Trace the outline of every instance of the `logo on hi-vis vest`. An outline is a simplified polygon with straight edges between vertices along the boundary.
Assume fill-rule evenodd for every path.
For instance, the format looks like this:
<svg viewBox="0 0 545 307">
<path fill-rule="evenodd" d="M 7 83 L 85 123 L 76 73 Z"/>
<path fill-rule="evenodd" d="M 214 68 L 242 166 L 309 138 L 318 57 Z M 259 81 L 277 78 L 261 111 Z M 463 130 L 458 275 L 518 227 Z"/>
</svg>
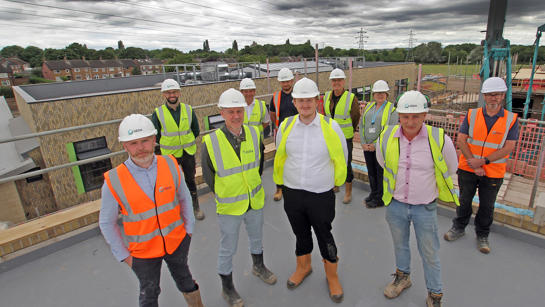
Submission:
<svg viewBox="0 0 545 307">
<path fill-rule="evenodd" d="M 252 154 L 253 152 L 253 150 L 244 150 L 243 153 L 248 154 Z"/>
<path fill-rule="evenodd" d="M 171 187 L 173 186 L 169 186 L 163 187 L 163 186 L 158 188 L 159 192 L 163 192 L 168 190 L 173 188 Z"/>
<path fill-rule="evenodd" d="M 501 132 L 493 130 L 491 133 L 492 134 L 503 134 Z"/>
</svg>

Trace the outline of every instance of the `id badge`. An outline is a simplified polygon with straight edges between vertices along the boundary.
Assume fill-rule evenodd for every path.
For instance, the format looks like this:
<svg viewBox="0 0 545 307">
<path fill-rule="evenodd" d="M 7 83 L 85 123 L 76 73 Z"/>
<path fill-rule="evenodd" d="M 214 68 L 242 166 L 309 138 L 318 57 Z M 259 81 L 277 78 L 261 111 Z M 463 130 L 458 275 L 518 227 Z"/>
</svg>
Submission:
<svg viewBox="0 0 545 307">
<path fill-rule="evenodd" d="M 376 128 L 374 127 L 370 127 L 368 130 L 369 133 L 375 133 L 376 132 Z"/>
</svg>

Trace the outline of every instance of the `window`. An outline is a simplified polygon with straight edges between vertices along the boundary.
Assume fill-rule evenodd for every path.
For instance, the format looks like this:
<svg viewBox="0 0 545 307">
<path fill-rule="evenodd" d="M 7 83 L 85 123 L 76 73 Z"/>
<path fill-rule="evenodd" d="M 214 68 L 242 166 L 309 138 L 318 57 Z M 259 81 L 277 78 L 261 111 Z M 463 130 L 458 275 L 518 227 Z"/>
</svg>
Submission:
<svg viewBox="0 0 545 307">
<path fill-rule="evenodd" d="M 100 76 L 97 74 L 95 74 L 94 77 L 94 79 L 100 79 Z"/>
<path fill-rule="evenodd" d="M 2 80 L 1 82 L 2 86 L 10 86 L 10 81 L 8 80 Z"/>
<path fill-rule="evenodd" d="M 89 74 L 86 74 L 85 76 L 86 80 L 90 80 L 91 79 Z"/>
<path fill-rule="evenodd" d="M 70 69 L 65 69 L 66 74 L 67 73 L 70 73 Z"/>
<path fill-rule="evenodd" d="M 104 68 L 102 68 L 102 72 L 105 72 L 107 70 Z"/>
<path fill-rule="evenodd" d="M 80 72 L 80 68 L 74 68 L 74 72 Z"/>
<path fill-rule="evenodd" d="M 108 76 L 109 75 L 106 74 L 102 75 L 102 79 L 106 79 Z"/>
<path fill-rule="evenodd" d="M 76 75 L 76 80 L 81 80 L 82 79 L 81 75 L 77 74 L 79 75 Z"/>
<path fill-rule="evenodd" d="M 98 72 L 98 68 L 93 68 L 93 72 Z"/>
<path fill-rule="evenodd" d="M 109 71 L 113 71 L 116 69 L 113 67 L 109 67 Z"/>
<path fill-rule="evenodd" d="M 103 160 L 92 162 L 79 166 L 84 188 L 86 192 L 100 188 L 104 181 L 104 173 L 112 168 L 111 162 L 109 158 Z M 78 161 L 108 154 L 111 152 L 107 146 L 105 137 L 100 137 L 98 138 L 90 139 L 73 143 L 76 156 Z"/>
<path fill-rule="evenodd" d="M 88 68 L 84 68 L 84 71 L 87 72 L 90 70 Z"/>
<path fill-rule="evenodd" d="M 29 183 L 30 183 L 42 180 L 43 178 L 42 174 L 41 174 L 26 178 L 26 182 Z M 40 170 L 40 167 L 36 167 L 24 172 L 27 173 L 28 173 Z"/>
<path fill-rule="evenodd" d="M 59 74 L 61 72 L 58 70 L 54 70 L 54 73 Z"/>
</svg>

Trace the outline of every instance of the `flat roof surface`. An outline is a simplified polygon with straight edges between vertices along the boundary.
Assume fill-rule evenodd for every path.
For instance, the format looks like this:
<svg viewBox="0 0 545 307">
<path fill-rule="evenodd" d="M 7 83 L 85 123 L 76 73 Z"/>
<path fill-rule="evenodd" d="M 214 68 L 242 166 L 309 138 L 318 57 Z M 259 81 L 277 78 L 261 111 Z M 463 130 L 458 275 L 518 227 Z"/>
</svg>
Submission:
<svg viewBox="0 0 545 307">
<path fill-rule="evenodd" d="M 33 101 L 26 101 L 27 103 L 43 101 L 54 99 L 74 97 L 94 94 L 123 91 L 155 87 L 160 88 L 157 84 L 168 78 L 173 78 L 173 73 L 164 74 L 142 75 L 125 77 L 101 79 L 87 80 L 64 82 L 46 83 L 20 86 L 18 87 L 35 100 Z"/>
<path fill-rule="evenodd" d="M 234 282 L 247 307 L 307 306 L 408 307 L 425 306 L 426 291 L 421 259 L 417 251 L 414 232 L 411 236 L 412 268 L 411 278 L 414 285 L 394 300 L 386 299 L 382 293 L 384 286 L 390 282 L 395 268 L 392 240 L 384 218 L 385 208 L 365 209 L 360 202 L 369 192 L 368 185 L 354 181 L 354 199 L 350 205 L 342 204 L 343 189 L 337 194 L 336 215 L 333 225 L 333 233 L 338 246 L 340 280 L 344 288 L 345 298 L 341 304 L 335 304 L 329 298 L 323 266 L 316 242 L 312 257 L 313 272 L 298 289 L 288 290 L 285 283 L 295 268 L 295 239 L 283 209 L 283 202 L 274 202 L 272 198 L 275 188 L 272 178 L 272 168 L 268 167 L 263 175 L 266 194 L 264 233 L 264 262 L 278 277 L 277 285 L 267 285 L 251 274 L 251 264 L 245 228 L 241 226 L 238 250 L 234 260 Z M 0 274 L 0 297 L 2 306 L 70 307 L 75 306 L 138 306 L 138 288 L 136 276 L 126 265 L 115 260 L 102 236 L 98 235 L 24 265 Z M 495 232 L 489 235 L 492 251 L 488 256 L 477 251 L 473 227 L 468 227 L 466 236 L 455 242 L 446 242 L 441 238 L 440 254 L 444 287 L 444 307 L 478 306 L 510 307 L 517 306 L 542 306 L 545 299 L 545 249 L 524 242 Z M 219 232 L 212 193 L 200 196 L 201 205 L 206 214 L 205 220 L 197 221 L 190 249 L 189 265 L 195 279 L 199 284 L 205 306 L 228 306 L 221 296 L 221 283 L 216 271 Z M 183 298 L 176 288 L 167 268 L 163 265 L 161 281 L 162 292 L 159 299 L 160 306 L 186 306 Z M 450 218 L 439 215 L 438 222 L 440 236 L 451 227 Z"/>
</svg>

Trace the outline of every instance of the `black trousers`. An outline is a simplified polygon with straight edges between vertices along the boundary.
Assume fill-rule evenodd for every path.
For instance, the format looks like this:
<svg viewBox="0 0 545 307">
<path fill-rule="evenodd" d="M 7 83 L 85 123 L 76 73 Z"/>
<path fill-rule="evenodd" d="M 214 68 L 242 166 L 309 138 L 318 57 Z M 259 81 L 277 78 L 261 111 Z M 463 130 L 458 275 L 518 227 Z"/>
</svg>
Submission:
<svg viewBox="0 0 545 307">
<path fill-rule="evenodd" d="M 140 286 L 139 303 L 140 307 L 158 307 L 158 297 L 161 291 L 160 286 L 160 277 L 162 261 L 165 261 L 178 289 L 182 292 L 192 292 L 199 289 L 193 279 L 187 263 L 188 253 L 191 239 L 187 234 L 178 248 L 171 254 L 156 258 L 133 258 L 132 269 L 138 278 Z"/>
<path fill-rule="evenodd" d="M 479 206 L 475 218 L 475 229 L 478 237 L 488 237 L 493 220 L 494 206 L 497 195 L 503 182 L 503 178 L 491 178 L 484 176 L 478 176 L 474 173 L 458 169 L 457 173 L 460 192 L 460 206 L 456 209 L 457 215 L 453 220 L 453 227 L 462 230 L 466 227 L 470 220 L 472 212 L 472 201 L 476 193 L 477 188 L 479 191 Z"/>
<path fill-rule="evenodd" d="M 371 198 L 379 203 L 382 203 L 383 189 L 383 169 L 380 165 L 377 160 L 375 151 L 363 151 L 366 164 L 368 171 L 369 184 L 371 189 L 371 193 L 370 194 Z"/>
<path fill-rule="evenodd" d="M 347 168 L 347 175 L 346 182 L 350 183 L 352 182 L 354 177 L 352 168 L 351 164 L 352 160 L 353 142 L 353 138 L 349 138 L 351 139 L 346 139 L 347 147 L 348 151 Z"/>
<path fill-rule="evenodd" d="M 331 225 L 335 215 L 335 194 L 332 190 L 321 193 L 315 193 L 303 190 L 291 189 L 283 185 L 284 203 L 284 208 L 296 238 L 296 247 L 295 254 L 299 256 L 311 253 L 313 249 L 313 242 L 311 228 L 313 229 L 316 236 L 322 257 L 327 260 L 334 263 L 337 262 L 337 248 L 331 231 L 332 227 Z"/>
<path fill-rule="evenodd" d="M 188 154 L 185 151 L 181 158 L 175 158 L 180 165 L 184 174 L 185 180 L 186 183 L 190 192 L 196 193 L 197 189 L 195 179 L 196 169 L 196 165 L 195 156 Z"/>
</svg>

